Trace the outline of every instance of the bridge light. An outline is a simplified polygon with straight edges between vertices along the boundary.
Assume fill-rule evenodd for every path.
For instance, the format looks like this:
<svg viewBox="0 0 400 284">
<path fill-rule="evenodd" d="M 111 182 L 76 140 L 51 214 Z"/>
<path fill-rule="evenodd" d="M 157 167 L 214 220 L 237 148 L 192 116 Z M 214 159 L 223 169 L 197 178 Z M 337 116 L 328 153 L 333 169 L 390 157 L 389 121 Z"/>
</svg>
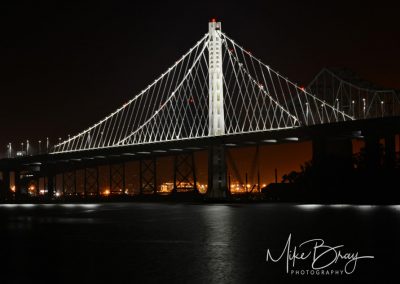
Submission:
<svg viewBox="0 0 400 284">
<path fill-rule="evenodd" d="M 356 103 L 354 102 L 356 101 L 352 100 L 352 104 Z"/>
<path fill-rule="evenodd" d="M 381 101 L 381 104 L 384 104 L 384 101 Z"/>
<path fill-rule="evenodd" d="M 290 141 L 299 141 L 299 138 L 297 137 L 288 137 L 283 140 Z"/>
</svg>

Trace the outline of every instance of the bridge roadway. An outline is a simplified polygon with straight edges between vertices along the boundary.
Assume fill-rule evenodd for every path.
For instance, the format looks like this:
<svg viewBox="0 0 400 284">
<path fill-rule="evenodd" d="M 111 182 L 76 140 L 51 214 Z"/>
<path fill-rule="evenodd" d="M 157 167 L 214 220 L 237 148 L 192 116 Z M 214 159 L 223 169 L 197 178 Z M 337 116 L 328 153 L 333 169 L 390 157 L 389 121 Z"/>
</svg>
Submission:
<svg viewBox="0 0 400 284">
<path fill-rule="evenodd" d="M 0 159 L 0 171 L 4 172 L 28 170 L 36 167 L 36 170 L 41 169 L 49 165 L 61 165 L 67 163 L 73 163 L 76 167 L 101 164 L 136 160 L 150 158 L 148 157 L 174 155 L 181 152 L 189 152 L 205 150 L 211 145 L 219 145 L 223 144 L 227 147 L 239 147 L 244 146 L 272 144 L 293 143 L 304 141 L 314 141 L 323 139 L 340 140 L 348 139 L 347 140 L 360 138 L 370 141 L 375 141 L 374 144 L 379 143 L 379 138 L 386 138 L 390 137 L 394 138 L 396 134 L 400 133 L 400 117 L 385 117 L 372 119 L 330 123 L 311 126 L 307 126 L 295 128 L 230 135 L 226 135 L 218 137 L 208 137 L 189 139 L 183 139 L 175 141 L 152 143 L 110 148 L 106 148 L 72 152 L 19 157 L 10 159 L 11 158 Z M 318 155 L 313 146 L 314 156 Z"/>
</svg>

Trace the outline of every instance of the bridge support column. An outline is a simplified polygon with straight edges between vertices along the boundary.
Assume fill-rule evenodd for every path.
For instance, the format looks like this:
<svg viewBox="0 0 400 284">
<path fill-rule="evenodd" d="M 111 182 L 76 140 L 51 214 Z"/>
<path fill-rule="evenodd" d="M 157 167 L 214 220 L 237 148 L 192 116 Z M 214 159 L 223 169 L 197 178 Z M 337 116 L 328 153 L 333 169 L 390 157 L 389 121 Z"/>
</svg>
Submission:
<svg viewBox="0 0 400 284">
<path fill-rule="evenodd" d="M 7 170 L 3 170 L 2 173 L 2 180 L 0 192 L 0 201 L 4 201 L 8 200 L 10 193 L 10 172 Z"/>
<path fill-rule="evenodd" d="M 186 153 L 176 154 L 174 157 L 174 185 L 173 192 L 177 192 L 178 189 L 191 190 L 197 191 L 197 181 L 196 177 L 195 168 L 194 153 Z"/>
<path fill-rule="evenodd" d="M 222 51 L 222 39 L 219 34 L 221 27 L 221 23 L 213 20 L 209 24 L 209 36 L 211 40 L 209 42 L 209 48 L 214 51 L 209 53 L 209 132 L 209 136 L 217 137 L 225 134 L 224 98 L 223 69 L 222 60 L 223 62 Z M 209 146 L 208 165 L 208 186 L 207 195 L 209 199 L 218 200 L 223 200 L 228 197 L 227 174 L 225 151 L 225 147 L 218 140 L 218 143 L 213 143 Z"/>
<path fill-rule="evenodd" d="M 208 183 L 207 198 L 215 200 L 224 200 L 228 197 L 227 174 L 227 169 L 225 155 L 225 149 L 224 145 L 220 144 L 209 145 L 208 156 Z"/>
<path fill-rule="evenodd" d="M 139 172 L 140 194 L 147 193 L 151 193 L 156 194 L 157 192 L 157 175 L 156 177 L 157 162 L 155 157 L 154 157 L 150 159 L 141 159 L 139 165 L 139 166 L 140 167 Z"/>
<path fill-rule="evenodd" d="M 125 194 L 125 163 L 120 163 L 122 164 L 110 164 L 109 167 L 109 171 L 110 189 L 110 193 Z"/>
<path fill-rule="evenodd" d="M 38 185 L 36 190 L 36 194 L 39 198 L 40 196 L 40 190 L 41 180 L 42 176 L 41 178 L 40 174 L 38 174 L 37 179 L 37 183 Z"/>
<path fill-rule="evenodd" d="M 62 187 L 64 199 L 67 196 L 71 196 L 75 194 L 76 192 L 76 171 L 70 167 L 64 170 L 62 174 Z"/>
<path fill-rule="evenodd" d="M 48 174 L 47 172 L 47 197 L 48 199 L 52 199 L 54 195 L 55 189 L 55 175 L 53 171 L 52 170 L 49 170 Z M 46 177 L 45 178 L 46 180 Z"/>
<path fill-rule="evenodd" d="M 84 193 L 86 199 L 89 195 L 95 195 L 99 196 L 99 172 L 97 164 L 96 166 L 90 168 L 86 167 L 84 169 Z"/>
<path fill-rule="evenodd" d="M 365 136 L 365 145 L 366 165 L 368 170 L 375 170 L 379 168 L 380 166 L 380 153 L 381 155 L 380 147 L 379 138 L 376 134 L 371 132 L 367 132 L 364 136 Z"/>
<path fill-rule="evenodd" d="M 62 173 L 62 195 L 64 199 L 66 195 L 65 179 L 65 169 Z"/>
<path fill-rule="evenodd" d="M 18 171 L 14 171 L 14 187 L 15 195 L 15 199 L 18 200 L 21 198 L 21 185 L 20 172 Z"/>
<path fill-rule="evenodd" d="M 74 180 L 74 195 L 76 198 L 77 194 L 77 169 L 75 169 L 73 170 Z"/>
<path fill-rule="evenodd" d="M 45 170 L 45 173 L 44 180 L 46 184 L 46 177 L 47 179 L 47 197 L 48 199 L 52 199 L 56 190 L 57 177 L 56 172 L 56 165 L 54 164 L 50 164 L 52 165 L 47 165 L 44 170 Z M 46 185 L 45 184 L 44 189 L 46 189 Z"/>
<path fill-rule="evenodd" d="M 84 184 L 83 182 L 84 188 L 84 198 L 87 199 L 87 168 L 85 165 L 84 170 Z"/>
<path fill-rule="evenodd" d="M 395 167 L 396 159 L 396 143 L 395 138 L 396 138 L 395 134 L 389 134 L 385 136 L 385 166 L 388 168 L 393 168 Z"/>
<path fill-rule="evenodd" d="M 352 140 L 347 138 L 337 139 L 326 137 L 314 137 L 312 140 L 312 155 L 313 165 L 320 168 L 322 171 L 324 167 L 329 166 L 335 166 L 331 163 L 335 163 L 339 169 L 346 169 L 348 170 L 352 168 Z"/>
<path fill-rule="evenodd" d="M 313 167 L 312 187 L 308 197 L 312 200 L 320 201 L 329 200 L 329 202 L 333 202 L 336 200 L 341 200 L 353 198 L 349 194 L 349 193 L 345 188 L 349 186 L 351 173 L 353 169 L 352 158 L 352 141 L 348 138 L 338 138 L 317 136 L 312 138 L 312 148 L 313 154 L 312 161 Z"/>
</svg>

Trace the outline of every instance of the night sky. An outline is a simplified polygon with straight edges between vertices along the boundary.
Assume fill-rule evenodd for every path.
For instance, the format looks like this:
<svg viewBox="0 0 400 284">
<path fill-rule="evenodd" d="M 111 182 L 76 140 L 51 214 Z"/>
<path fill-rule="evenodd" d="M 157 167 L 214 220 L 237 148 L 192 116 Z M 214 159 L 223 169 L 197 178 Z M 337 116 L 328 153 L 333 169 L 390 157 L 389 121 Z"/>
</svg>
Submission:
<svg viewBox="0 0 400 284">
<path fill-rule="evenodd" d="M 299 84 L 306 85 L 322 67 L 344 67 L 352 69 L 366 79 L 382 86 L 400 89 L 399 53 L 400 47 L 400 25 L 397 8 L 383 1 L 368 4 L 364 1 L 281 1 L 242 1 L 242 6 L 230 1 L 190 1 L 158 4 L 152 1 L 111 2 L 104 5 L 101 1 L 84 4 L 60 4 L 58 0 L 51 3 L 38 1 L 26 2 L 16 1 L 16 4 L 1 4 L 0 11 L 0 81 L 1 107 L 0 140 L 1 152 L 5 152 L 7 143 L 12 141 L 15 146 L 28 138 L 34 144 L 48 136 L 54 143 L 58 137 L 66 138 L 68 134 L 76 134 L 107 115 L 135 95 L 163 72 L 207 32 L 209 20 L 214 17 L 221 21 L 224 32 L 270 66 Z"/>
</svg>

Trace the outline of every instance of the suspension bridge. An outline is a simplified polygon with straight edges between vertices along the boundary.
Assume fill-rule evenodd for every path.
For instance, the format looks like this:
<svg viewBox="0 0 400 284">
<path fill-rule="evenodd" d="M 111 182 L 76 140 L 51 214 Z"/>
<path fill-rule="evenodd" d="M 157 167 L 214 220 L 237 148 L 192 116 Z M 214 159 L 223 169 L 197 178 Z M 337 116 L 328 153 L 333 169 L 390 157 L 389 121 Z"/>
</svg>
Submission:
<svg viewBox="0 0 400 284">
<path fill-rule="evenodd" d="M 2 173 L 2 198 L 6 200 L 10 187 L 10 173 L 14 173 L 13 192 L 21 192 L 21 178 L 36 180 L 36 188 L 40 188 L 38 179 L 42 178 L 47 195 L 51 198 L 57 191 L 57 183 L 61 184 L 63 196 L 68 192 L 77 194 L 77 170 L 84 170 L 83 194 L 100 194 L 99 183 L 99 165 L 109 164 L 109 188 L 111 192 L 125 189 L 125 162 L 135 160 L 139 162 L 139 193 L 157 192 L 157 157 L 169 155 L 174 156 L 174 174 L 173 191 L 183 184 L 190 188 L 197 190 L 195 165 L 193 152 L 206 149 L 208 153 L 208 186 L 207 195 L 212 199 L 225 199 L 229 193 L 229 185 L 227 179 L 226 148 L 252 144 L 284 143 L 308 140 L 313 141 L 313 159 L 317 161 L 326 157 L 354 137 L 365 139 L 368 151 L 375 152 L 380 138 L 385 138 L 388 160 L 393 159 L 395 134 L 399 133 L 400 97 L 398 92 L 356 83 L 329 69 L 323 69 L 307 87 L 299 86 L 270 67 L 223 32 L 220 21 L 212 20 L 209 24 L 207 33 L 191 48 L 169 68 L 134 97 L 106 117 L 79 133 L 59 142 L 44 153 L 28 153 L 20 157 L 14 157 L 13 150 L 9 144 L 7 158 L 0 160 L 0 169 Z M 371 164 L 377 163 L 375 154 L 371 154 Z"/>
</svg>

